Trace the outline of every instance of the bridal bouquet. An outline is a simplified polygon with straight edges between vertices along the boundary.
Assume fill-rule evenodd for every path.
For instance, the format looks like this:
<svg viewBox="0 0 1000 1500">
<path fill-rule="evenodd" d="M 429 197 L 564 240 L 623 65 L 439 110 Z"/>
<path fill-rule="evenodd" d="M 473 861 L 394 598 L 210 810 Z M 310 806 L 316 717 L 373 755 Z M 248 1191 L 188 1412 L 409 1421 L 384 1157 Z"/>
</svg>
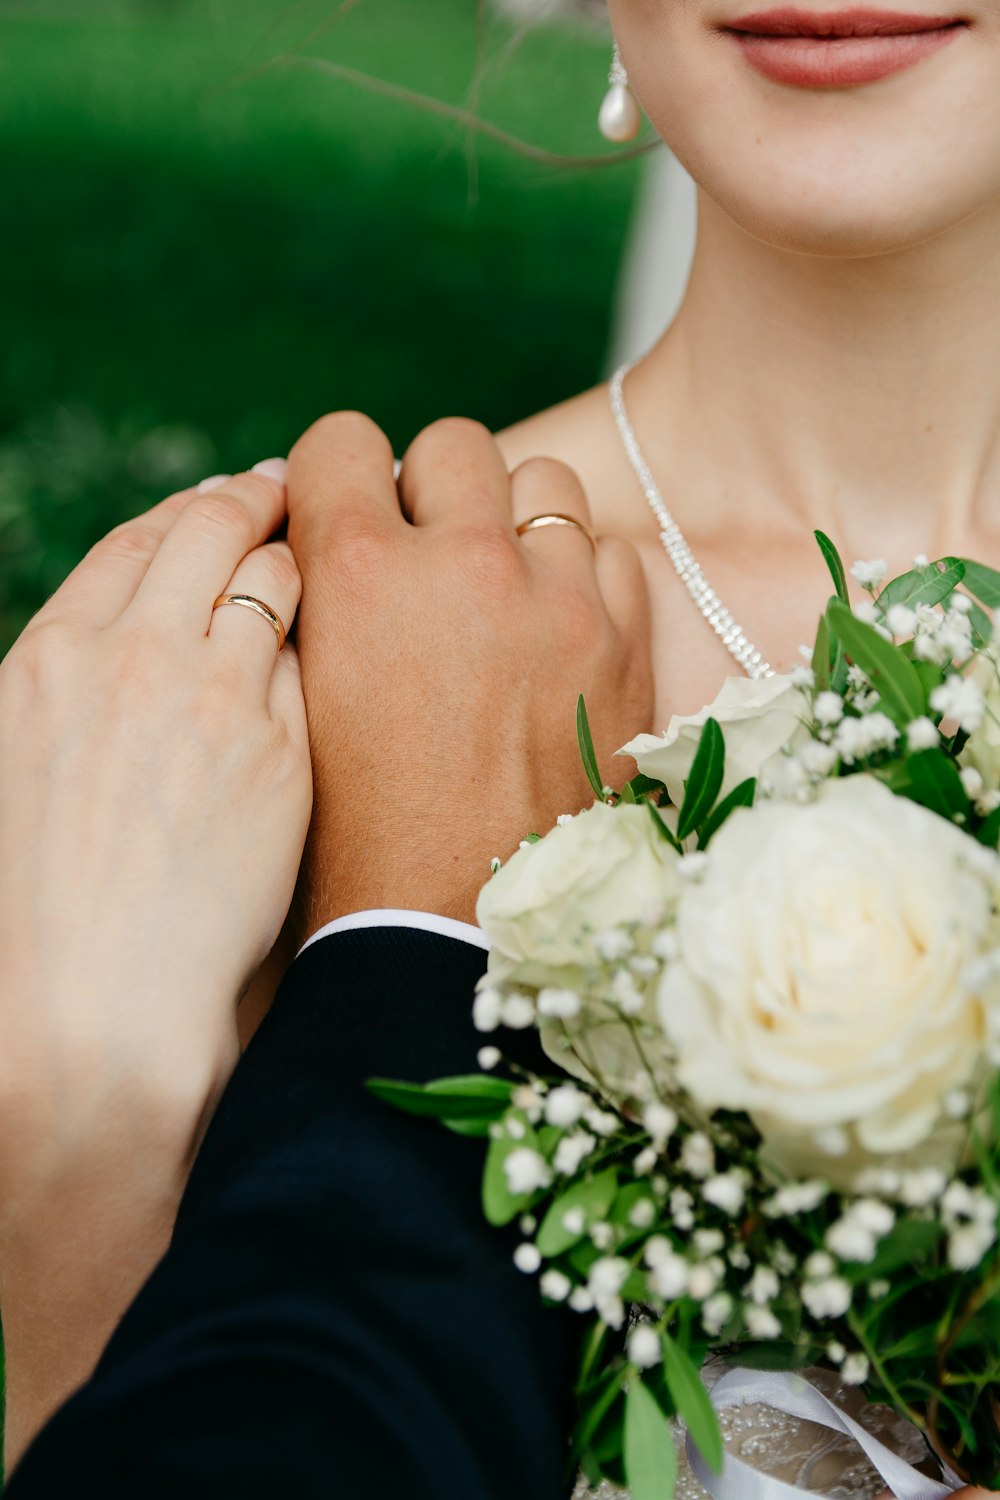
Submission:
<svg viewBox="0 0 1000 1500">
<path fill-rule="evenodd" d="M 987 611 L 1000 603 L 1000 572 L 949 557 L 884 584 L 883 564 L 857 564 L 852 572 L 869 597 L 851 609 L 843 566 L 828 538 L 818 535 L 837 590 L 820 622 L 811 661 L 786 676 L 728 682 L 713 707 L 624 747 L 641 771 L 617 796 L 599 776 L 582 701 L 577 728 L 596 804 L 525 844 L 483 889 L 478 916 L 491 944 L 488 972 L 475 998 L 474 1023 L 482 1033 L 536 1027 L 559 1075 L 499 1077 L 500 1046 L 483 1045 L 480 1075 L 419 1086 L 375 1081 L 370 1086 L 391 1103 L 488 1141 L 482 1203 L 492 1224 L 520 1226 L 514 1261 L 552 1304 L 567 1304 L 586 1321 L 573 1458 L 591 1478 L 628 1483 L 636 1500 L 670 1495 L 677 1463 L 671 1418 L 682 1417 L 705 1470 L 722 1467 L 719 1422 L 698 1372 L 708 1352 L 744 1367 L 783 1370 L 825 1365 L 916 1425 L 954 1476 L 990 1487 L 1000 1484 L 1000 664 Z"/>
</svg>

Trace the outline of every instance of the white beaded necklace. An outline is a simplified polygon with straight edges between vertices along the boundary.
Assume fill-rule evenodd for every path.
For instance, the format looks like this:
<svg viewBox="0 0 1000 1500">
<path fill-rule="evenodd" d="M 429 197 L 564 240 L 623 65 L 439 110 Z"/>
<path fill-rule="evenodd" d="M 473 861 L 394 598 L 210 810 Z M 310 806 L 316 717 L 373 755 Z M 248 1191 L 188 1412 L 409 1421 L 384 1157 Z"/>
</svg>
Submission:
<svg viewBox="0 0 1000 1500">
<path fill-rule="evenodd" d="M 774 675 L 773 670 L 759 650 L 754 646 L 709 584 L 681 531 L 667 508 L 639 445 L 625 406 L 623 383 L 632 366 L 626 364 L 615 374 L 610 385 L 612 412 L 628 458 L 659 526 L 660 540 L 680 579 L 700 612 L 735 660 L 750 678 L 758 679 Z"/>
</svg>

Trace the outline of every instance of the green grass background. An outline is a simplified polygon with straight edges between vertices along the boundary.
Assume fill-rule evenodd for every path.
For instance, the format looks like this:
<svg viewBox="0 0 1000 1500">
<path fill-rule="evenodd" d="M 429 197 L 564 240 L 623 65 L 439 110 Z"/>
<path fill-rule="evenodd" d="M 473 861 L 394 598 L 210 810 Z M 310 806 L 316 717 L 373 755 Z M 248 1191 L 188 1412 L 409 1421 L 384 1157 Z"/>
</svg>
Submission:
<svg viewBox="0 0 1000 1500">
<path fill-rule="evenodd" d="M 591 383 L 601 371 L 614 284 L 636 178 L 633 165 L 584 170 L 534 163 L 429 113 L 280 59 L 295 55 L 325 59 L 459 106 L 471 101 L 483 117 L 546 149 L 573 154 L 600 152 L 595 122 L 606 79 L 609 46 L 602 32 L 539 26 L 518 46 L 509 25 L 477 26 L 478 0 L 348 0 L 338 14 L 335 0 L 0 0 L 0 258 L 0 653 L 91 542 L 108 527 L 182 485 L 286 450 L 301 430 L 325 409 L 359 406 L 378 419 L 400 451 L 421 426 L 441 415 L 463 412 L 497 427 Z"/>
</svg>

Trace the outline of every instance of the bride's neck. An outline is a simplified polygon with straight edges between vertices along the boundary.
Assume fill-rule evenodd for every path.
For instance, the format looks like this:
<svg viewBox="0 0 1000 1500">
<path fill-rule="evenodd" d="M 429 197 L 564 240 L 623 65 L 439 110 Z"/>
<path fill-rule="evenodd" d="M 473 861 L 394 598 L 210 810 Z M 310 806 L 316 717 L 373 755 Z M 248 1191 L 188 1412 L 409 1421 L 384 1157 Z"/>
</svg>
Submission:
<svg viewBox="0 0 1000 1500">
<path fill-rule="evenodd" d="M 670 331 L 633 376 L 630 402 L 668 496 L 698 492 L 699 526 L 746 529 L 751 523 L 772 534 L 821 525 L 847 547 L 905 564 L 914 550 L 939 555 L 1000 527 L 1000 212 L 972 220 L 936 240 L 891 256 L 846 260 L 783 253 L 754 240 L 704 197 L 700 203 L 698 248 L 686 299 Z"/>
</svg>

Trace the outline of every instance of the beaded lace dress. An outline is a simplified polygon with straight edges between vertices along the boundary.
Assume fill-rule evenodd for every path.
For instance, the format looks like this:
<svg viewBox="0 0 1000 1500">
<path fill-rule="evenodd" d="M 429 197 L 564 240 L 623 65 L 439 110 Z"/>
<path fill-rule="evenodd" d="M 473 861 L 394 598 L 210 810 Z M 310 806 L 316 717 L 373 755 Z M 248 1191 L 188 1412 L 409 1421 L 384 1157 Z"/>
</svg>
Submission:
<svg viewBox="0 0 1000 1500">
<path fill-rule="evenodd" d="M 884 1482 L 851 1438 L 760 1404 L 724 1409 L 718 1416 L 728 1451 L 762 1473 L 834 1500 L 873 1500 L 887 1490 Z M 804 1372 L 809 1381 L 909 1463 L 920 1467 L 928 1456 L 920 1433 L 885 1406 L 866 1406 L 856 1387 L 843 1387 L 834 1373 L 819 1370 Z M 681 1459 L 675 1495 L 677 1500 L 710 1500 L 690 1466 L 683 1452 L 683 1429 L 679 1427 Z M 606 1482 L 592 1490 L 581 1476 L 572 1500 L 629 1500 L 627 1493 Z M 703 1371 L 706 1384 L 711 1386 L 727 1367 L 717 1364 Z"/>
</svg>

